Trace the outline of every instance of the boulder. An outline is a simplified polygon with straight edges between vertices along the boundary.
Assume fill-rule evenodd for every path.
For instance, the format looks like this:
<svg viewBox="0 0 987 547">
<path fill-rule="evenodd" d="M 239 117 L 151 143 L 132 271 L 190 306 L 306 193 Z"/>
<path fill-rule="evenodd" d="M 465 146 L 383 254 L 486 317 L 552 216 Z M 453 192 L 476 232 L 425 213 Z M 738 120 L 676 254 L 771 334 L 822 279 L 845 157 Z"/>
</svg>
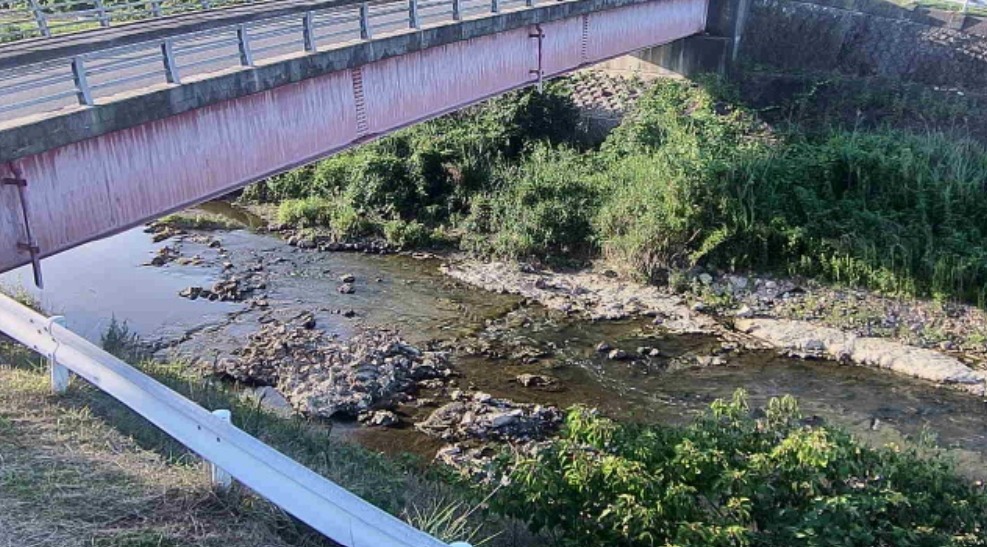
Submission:
<svg viewBox="0 0 987 547">
<path fill-rule="evenodd" d="M 629 358 L 629 355 L 622 349 L 617 348 L 610 350 L 607 356 L 609 360 L 625 360 Z"/>
<path fill-rule="evenodd" d="M 487 394 L 478 392 L 469 398 L 451 402 L 437 409 L 424 421 L 415 425 L 417 429 L 429 435 L 449 441 L 474 439 L 479 440 L 501 440 L 524 441 L 543 438 L 558 427 L 562 420 L 562 412 L 555 407 L 521 403 L 495 398 Z"/>
<path fill-rule="evenodd" d="M 556 385 L 559 381 L 555 378 L 547 375 L 531 374 L 522 374 L 516 377 L 516 381 L 521 385 L 525 387 L 544 387 Z"/>
<path fill-rule="evenodd" d="M 394 412 L 386 410 L 377 410 L 375 411 L 367 412 L 360 414 L 359 419 L 362 424 L 372 427 L 386 427 L 388 428 L 400 425 L 400 418 Z"/>
</svg>

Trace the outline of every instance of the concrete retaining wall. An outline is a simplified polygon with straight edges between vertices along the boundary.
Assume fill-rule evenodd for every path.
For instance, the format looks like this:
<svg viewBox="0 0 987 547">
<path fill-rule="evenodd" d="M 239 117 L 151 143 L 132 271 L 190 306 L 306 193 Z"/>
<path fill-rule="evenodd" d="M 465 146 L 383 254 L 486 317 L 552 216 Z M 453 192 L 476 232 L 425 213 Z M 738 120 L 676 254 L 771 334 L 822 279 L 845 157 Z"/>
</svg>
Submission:
<svg viewBox="0 0 987 547">
<path fill-rule="evenodd" d="M 882 0 L 753 0 L 739 50 L 741 65 L 785 71 L 835 72 L 849 76 L 866 77 L 876 76 L 893 78 L 930 85 L 976 89 L 987 88 L 987 22 L 955 12 L 907 9 Z"/>
</svg>

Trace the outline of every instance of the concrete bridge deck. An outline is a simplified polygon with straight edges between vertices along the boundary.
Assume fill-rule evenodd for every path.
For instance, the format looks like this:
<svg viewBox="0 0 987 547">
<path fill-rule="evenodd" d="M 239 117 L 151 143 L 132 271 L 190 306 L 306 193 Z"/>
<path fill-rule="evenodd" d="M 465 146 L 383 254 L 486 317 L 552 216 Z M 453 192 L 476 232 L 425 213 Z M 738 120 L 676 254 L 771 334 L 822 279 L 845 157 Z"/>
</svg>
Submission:
<svg viewBox="0 0 987 547">
<path fill-rule="evenodd" d="M 109 235 L 418 122 L 511 90 L 636 50 L 704 32 L 707 0 L 576 0 L 527 4 L 522 0 L 411 0 L 368 3 L 312 3 L 277 2 L 174 18 L 182 24 L 167 28 L 133 26 L 47 39 L 37 51 L 18 43 L 0 48 L 0 57 L 14 64 L 0 80 L 0 110 L 29 106 L 0 125 L 0 210 L 0 271 Z M 260 17 L 266 4 L 278 15 Z M 30 65 L 16 64 L 17 59 L 42 59 Z M 208 25 L 190 34 L 188 25 Z"/>
</svg>

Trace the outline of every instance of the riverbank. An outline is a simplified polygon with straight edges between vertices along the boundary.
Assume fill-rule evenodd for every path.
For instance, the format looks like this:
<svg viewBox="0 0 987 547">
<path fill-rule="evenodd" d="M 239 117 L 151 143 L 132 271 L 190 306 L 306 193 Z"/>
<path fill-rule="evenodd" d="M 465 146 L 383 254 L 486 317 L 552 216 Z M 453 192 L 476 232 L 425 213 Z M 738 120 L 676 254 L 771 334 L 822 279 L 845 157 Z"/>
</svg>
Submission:
<svg viewBox="0 0 987 547">
<path fill-rule="evenodd" d="M 326 401 L 351 400 L 355 389 L 364 403 L 355 412 L 343 411 L 364 426 L 343 428 L 348 436 L 388 452 L 408 450 L 449 462 L 451 451 L 476 457 L 478 448 L 501 435 L 491 424 L 527 431 L 532 410 L 545 426 L 558 422 L 553 412 L 579 402 L 600 407 L 611 416 L 677 422 L 717 396 L 728 396 L 738 380 L 758 399 L 779 393 L 814 394 L 805 405 L 866 436 L 878 432 L 874 442 L 909 442 L 884 436 L 895 431 L 918 436 L 924 417 L 900 430 L 902 416 L 882 410 L 883 400 L 871 411 L 832 410 L 842 394 L 820 392 L 814 379 L 828 377 L 843 386 L 863 379 L 845 367 L 826 365 L 825 361 L 854 363 L 873 369 L 883 368 L 872 352 L 856 358 L 846 350 L 848 335 L 839 331 L 843 346 L 826 349 L 836 337 L 824 322 L 787 323 L 797 302 L 826 301 L 822 293 L 836 288 L 787 280 L 700 273 L 677 288 L 648 286 L 624 279 L 605 269 L 568 272 L 542 270 L 529 265 L 470 260 L 456 253 L 436 257 L 408 252 L 382 256 L 371 253 L 337 252 L 266 237 L 227 231 L 184 235 L 202 269 L 221 263 L 219 285 L 240 270 L 264 274 L 264 288 L 244 302 L 244 307 L 226 322 L 193 333 L 174 344 L 159 347 L 158 356 L 194 355 L 206 373 L 221 373 L 261 389 L 280 388 L 290 406 L 291 391 L 301 385 L 306 395 L 294 399 L 296 413 L 331 416 L 337 411 L 320 411 Z M 905 374 L 880 381 L 905 388 L 913 384 L 906 376 L 927 380 L 929 386 L 957 388 L 982 397 L 981 372 L 946 354 L 917 352 L 891 339 L 877 353 L 891 349 L 906 356 L 885 367 Z M 359 337 L 384 327 L 410 338 L 409 363 L 439 351 L 445 372 L 422 378 L 375 364 L 373 374 L 354 381 L 362 363 L 402 356 L 359 343 Z M 314 368 L 291 356 L 343 352 L 353 356 L 339 373 L 328 372 L 333 383 L 303 381 L 292 386 L 270 371 L 285 370 L 285 379 Z M 455 403 L 477 404 L 471 413 L 491 416 L 490 422 L 472 429 L 461 423 L 463 409 L 446 407 Z M 801 338 L 794 341 L 764 332 L 765 320 L 795 329 Z M 689 392 L 718 372 L 725 383 L 697 400 Z M 760 332 L 747 333 L 736 324 L 743 320 L 760 321 Z M 777 382 L 783 374 L 788 387 L 763 392 L 762 382 Z M 438 323 L 425 310 L 437 304 L 441 307 Z M 953 306 L 951 315 L 961 310 L 975 318 L 976 308 Z M 824 361 L 821 365 L 795 366 L 805 358 Z M 950 317 L 927 315 L 929 326 Z M 656 397 L 664 407 L 643 410 Z M 409 306 L 415 310 L 414 328 L 408 325 Z M 527 405 L 543 405 L 549 415 Z M 764 370 L 760 362 L 777 363 Z"/>
<path fill-rule="evenodd" d="M 45 364 L 24 351 L 0 340 L 0 509 L 0 542 L 5 545 L 48 547 L 200 546 L 333 547 L 337 545 L 244 488 L 225 493 L 213 491 L 205 464 L 197 456 L 122 405 L 85 382 L 73 381 L 66 394 L 51 396 Z M 194 373 L 183 364 L 142 363 L 142 371 L 204 407 L 232 409 L 233 424 L 354 493 L 445 541 L 464 540 L 497 547 L 524 547 L 544 544 L 545 538 L 530 533 L 518 522 L 490 512 L 462 486 L 449 483 L 417 461 L 392 459 L 330 436 L 331 424 L 265 410 L 256 400 Z"/>
<path fill-rule="evenodd" d="M 933 428 L 964 471 L 983 469 L 987 440 L 982 402 L 911 380 L 823 360 L 809 363 L 768 350 L 747 335 L 736 340 L 727 320 L 702 311 L 699 297 L 631 283 L 601 269 L 600 274 L 546 272 L 501 264 L 493 266 L 502 289 L 520 288 L 522 294 L 496 294 L 459 282 L 439 270 L 489 267 L 456 259 L 329 251 L 293 246 L 276 236 L 243 231 L 185 229 L 153 244 L 154 233 L 143 234 L 148 259 L 167 246 L 174 259 L 157 266 L 139 259 L 132 266 L 162 280 L 192 271 L 208 291 L 236 276 L 257 276 L 252 292 L 242 300 L 192 300 L 204 310 L 229 307 L 221 319 L 154 346 L 160 360 L 182 362 L 182 378 L 196 386 L 228 386 L 251 399 L 240 412 L 249 418 L 259 405 L 273 402 L 280 386 L 288 396 L 276 412 L 332 429 L 332 442 L 354 441 L 389 454 L 412 452 L 486 477 L 504 442 L 519 447 L 555 442 L 563 410 L 575 404 L 588 404 L 623 423 L 686 425 L 715 399 L 729 398 L 736 387 L 748 390 L 753 413 L 782 393 L 799 395 L 808 424 L 848 427 L 866 446 L 913 446 Z M 430 376 L 443 369 L 452 373 L 415 379 L 413 370 L 438 353 L 449 368 L 428 366 Z M 230 365 L 257 378 L 218 384 L 214 375 Z M 364 337 L 385 327 L 404 340 Z M 300 376 L 303 397 L 291 398 L 288 385 Z M 180 289 L 166 289 L 172 302 L 189 302 Z M 286 372 L 284 383 L 266 371 Z M 148 283 L 141 292 L 154 292 L 156 283 Z M 189 367 L 188 357 L 195 357 L 199 367 Z M 328 369 L 313 361 L 332 361 Z"/>
<path fill-rule="evenodd" d="M 884 484 L 869 477 L 930 468 L 930 485 L 979 500 L 965 477 L 981 478 L 987 456 L 987 407 L 983 406 L 985 318 L 976 307 L 955 303 L 979 291 L 976 195 L 980 152 L 967 143 L 942 163 L 937 154 L 956 142 L 940 136 L 840 132 L 819 136 L 777 134 L 742 108 L 723 101 L 712 91 L 683 82 L 663 84 L 646 94 L 642 107 L 600 147 L 572 142 L 569 105 L 552 94 L 524 94 L 429 124 L 252 187 L 240 198 L 264 219 L 226 203 L 150 225 L 147 233 L 120 234 L 138 249 L 120 248 L 144 281 L 135 289 L 98 278 L 87 281 L 90 293 L 118 296 L 117 318 L 139 314 L 140 349 L 162 363 L 180 363 L 194 385 L 227 388 L 280 416 L 330 429 L 332 442 L 349 441 L 392 455 L 411 453 L 452 466 L 480 483 L 508 474 L 527 488 L 517 495 L 538 510 L 520 516 L 538 529 L 539 488 L 553 477 L 525 483 L 504 462 L 536 460 L 541 449 L 599 455 L 585 467 L 629 458 L 609 442 L 581 452 L 588 429 L 594 439 L 615 435 L 656 454 L 690 453 L 661 472 L 689 489 L 703 489 L 688 476 L 690 466 L 737 450 L 695 441 L 744 438 L 745 462 L 783 455 L 774 446 L 820 455 L 810 461 L 778 459 L 819 495 L 883 500 Z M 764 520 L 732 512 L 760 494 L 729 500 L 714 488 L 709 497 L 678 500 L 702 510 L 692 517 L 734 528 L 734 540 L 778 524 L 771 507 L 809 517 L 817 510 L 800 504 L 806 493 L 766 501 Z M 593 501 L 614 493 L 616 502 L 642 491 L 596 488 L 571 514 L 604 513 Z M 561 532 L 635 545 L 617 529 L 583 530 L 570 521 Z M 118 322 L 103 343 L 134 339 Z M 929 490 L 923 480 L 894 484 L 909 493 Z M 661 457 L 629 466 L 649 472 Z M 935 185 L 942 176 L 956 184 L 945 191 Z M 180 307 L 177 321 L 156 316 Z M 931 448 L 930 430 L 947 449 Z M 57 274 L 46 295 L 58 296 Z M 962 525 L 946 529 L 977 535 Z"/>
</svg>

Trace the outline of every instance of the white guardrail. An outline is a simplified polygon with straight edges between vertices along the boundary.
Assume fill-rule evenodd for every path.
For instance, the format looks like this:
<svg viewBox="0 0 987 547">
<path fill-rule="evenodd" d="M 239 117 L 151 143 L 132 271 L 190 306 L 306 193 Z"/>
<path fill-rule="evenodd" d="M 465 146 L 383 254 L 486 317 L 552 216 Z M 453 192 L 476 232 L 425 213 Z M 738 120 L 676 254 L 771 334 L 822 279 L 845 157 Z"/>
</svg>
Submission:
<svg viewBox="0 0 987 547">
<path fill-rule="evenodd" d="M 215 72 L 256 66 L 266 60 L 293 54 L 311 54 L 343 44 L 370 40 L 379 35 L 414 31 L 428 25 L 488 16 L 502 11 L 532 8 L 536 3 L 555 2 L 560 0 L 377 0 L 370 2 L 360 2 L 259 19 L 248 23 L 183 34 L 131 45 L 101 49 L 76 56 L 0 70 L 0 122 L 72 107 L 97 105 L 101 99 L 163 85 L 179 85 L 184 80 Z"/>
<path fill-rule="evenodd" d="M 64 389 L 71 371 L 110 395 L 243 484 L 336 542 L 349 547 L 470 547 L 465 542 L 448 545 L 394 517 L 291 459 L 227 422 L 220 413 L 213 414 L 60 325 L 58 317 L 45 317 L 5 295 L 0 294 L 0 332 L 17 341 L 49 360 L 54 390 Z"/>
</svg>

